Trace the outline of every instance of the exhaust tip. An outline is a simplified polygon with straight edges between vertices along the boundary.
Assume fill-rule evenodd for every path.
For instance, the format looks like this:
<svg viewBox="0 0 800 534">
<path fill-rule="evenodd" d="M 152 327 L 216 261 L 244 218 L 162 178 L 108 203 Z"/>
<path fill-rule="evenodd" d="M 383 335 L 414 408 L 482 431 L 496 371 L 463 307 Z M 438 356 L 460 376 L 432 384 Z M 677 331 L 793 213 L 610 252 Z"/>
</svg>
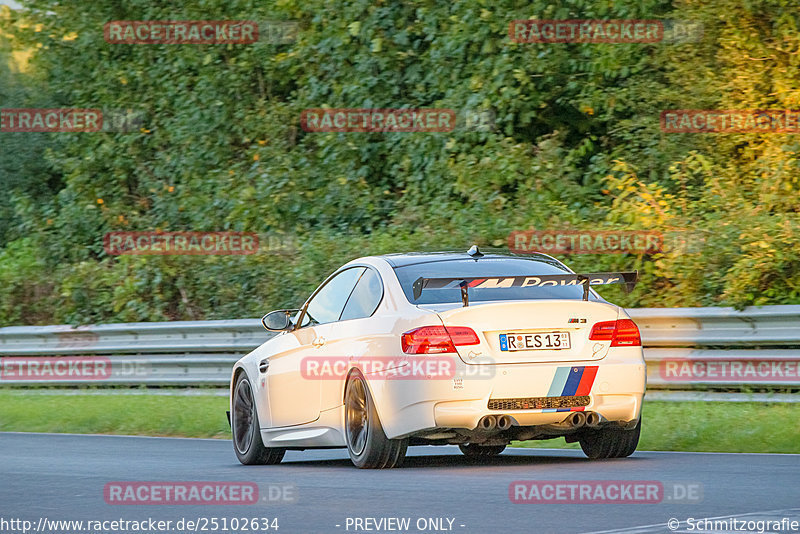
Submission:
<svg viewBox="0 0 800 534">
<path fill-rule="evenodd" d="M 574 428 L 579 428 L 583 426 L 586 422 L 586 415 L 582 412 L 574 412 L 569 418 L 570 425 Z"/>
<path fill-rule="evenodd" d="M 600 415 L 595 412 L 589 412 L 585 415 L 586 420 L 585 424 L 589 427 L 595 428 L 600 425 L 601 419 Z"/>
<path fill-rule="evenodd" d="M 497 428 L 500 430 L 505 430 L 509 429 L 512 425 L 512 418 L 506 415 L 501 415 L 497 417 Z"/>
<path fill-rule="evenodd" d="M 494 429 L 497 425 L 497 421 L 494 415 L 487 415 L 480 419 L 478 424 L 478 428 L 482 430 L 486 430 L 486 431 Z"/>
</svg>

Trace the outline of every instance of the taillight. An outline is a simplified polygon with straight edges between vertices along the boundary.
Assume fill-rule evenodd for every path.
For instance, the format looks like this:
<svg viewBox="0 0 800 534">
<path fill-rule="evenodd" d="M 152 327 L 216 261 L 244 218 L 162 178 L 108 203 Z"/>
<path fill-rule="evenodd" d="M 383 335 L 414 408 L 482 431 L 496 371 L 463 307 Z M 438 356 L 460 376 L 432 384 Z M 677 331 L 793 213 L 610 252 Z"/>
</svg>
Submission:
<svg viewBox="0 0 800 534">
<path fill-rule="evenodd" d="M 606 341 L 612 340 L 616 326 L 616 321 L 605 321 L 594 324 L 590 333 L 589 340 Z"/>
<path fill-rule="evenodd" d="M 641 346 L 641 339 L 639 330 L 636 324 L 631 319 L 622 319 L 617 321 L 617 324 L 613 340 L 612 341 L 611 346 Z"/>
<path fill-rule="evenodd" d="M 403 352 L 410 354 L 426 354 L 451 353 L 456 352 L 455 346 L 474 345 L 480 342 L 475 332 L 469 327 L 426 326 L 417 328 L 403 334 L 401 340 Z"/>
<path fill-rule="evenodd" d="M 453 327 L 451 326 L 446 328 L 455 346 L 472 345 L 480 344 L 480 340 L 474 330 L 468 327 Z"/>
<path fill-rule="evenodd" d="M 611 346 L 641 346 L 641 339 L 639 330 L 636 324 L 630 319 L 622 319 L 615 321 L 606 321 L 597 323 L 593 326 L 589 336 L 589 340 L 602 341 L 611 341 Z"/>
</svg>

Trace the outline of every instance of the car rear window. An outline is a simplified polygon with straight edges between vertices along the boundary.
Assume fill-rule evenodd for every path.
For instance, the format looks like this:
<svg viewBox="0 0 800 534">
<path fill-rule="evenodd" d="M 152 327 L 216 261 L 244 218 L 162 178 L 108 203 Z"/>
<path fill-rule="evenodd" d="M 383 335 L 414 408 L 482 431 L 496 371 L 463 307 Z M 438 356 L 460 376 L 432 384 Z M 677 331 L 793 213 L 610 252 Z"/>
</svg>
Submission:
<svg viewBox="0 0 800 534">
<path fill-rule="evenodd" d="M 452 259 L 399 266 L 394 269 L 406 297 L 412 304 L 433 304 L 462 302 L 460 288 L 432 289 L 424 289 L 419 299 L 414 299 L 412 284 L 419 278 L 448 278 L 465 277 L 472 278 L 506 276 L 522 276 L 572 273 L 562 265 L 536 259 L 514 258 L 483 258 L 478 260 L 470 259 Z M 477 288 L 469 288 L 469 302 L 516 300 L 583 299 L 583 290 L 581 286 L 547 286 L 543 287 Z M 599 300 L 591 291 L 589 300 Z"/>
</svg>

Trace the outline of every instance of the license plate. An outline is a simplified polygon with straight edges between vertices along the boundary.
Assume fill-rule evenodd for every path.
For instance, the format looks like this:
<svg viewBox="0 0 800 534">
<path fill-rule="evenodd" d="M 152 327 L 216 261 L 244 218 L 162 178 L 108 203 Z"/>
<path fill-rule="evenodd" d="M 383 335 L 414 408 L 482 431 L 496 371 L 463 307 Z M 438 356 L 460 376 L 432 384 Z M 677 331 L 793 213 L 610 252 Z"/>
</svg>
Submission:
<svg viewBox="0 0 800 534">
<path fill-rule="evenodd" d="M 512 333 L 504 334 L 500 334 L 499 338 L 501 351 L 542 350 L 549 350 L 570 349 L 570 339 L 569 332 L 543 332 L 532 334 L 516 334 Z"/>
</svg>

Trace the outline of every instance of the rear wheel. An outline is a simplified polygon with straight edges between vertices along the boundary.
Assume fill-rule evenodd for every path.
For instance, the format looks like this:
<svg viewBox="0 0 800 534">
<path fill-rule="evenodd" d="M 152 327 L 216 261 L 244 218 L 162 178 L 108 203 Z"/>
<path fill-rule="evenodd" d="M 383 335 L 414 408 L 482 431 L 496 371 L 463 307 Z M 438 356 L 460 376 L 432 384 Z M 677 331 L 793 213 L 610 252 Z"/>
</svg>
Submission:
<svg viewBox="0 0 800 534">
<path fill-rule="evenodd" d="M 345 390 L 345 429 L 348 452 L 354 465 L 359 468 L 374 469 L 398 467 L 404 460 L 408 444 L 408 439 L 388 439 L 383 430 L 372 399 L 364 379 L 360 374 L 354 373 L 348 380 Z"/>
<path fill-rule="evenodd" d="M 249 465 L 279 464 L 284 457 L 285 449 L 265 447 L 261 438 L 259 421 L 254 397 L 251 385 L 246 375 L 242 372 L 237 379 L 235 384 L 232 402 L 231 419 L 232 439 L 235 452 L 237 457 L 242 464 Z"/>
<path fill-rule="evenodd" d="M 637 449 L 641 428 L 641 418 L 635 428 L 631 430 L 610 427 L 587 431 L 579 438 L 580 445 L 584 453 L 591 459 L 621 458 L 630 456 Z"/>
<path fill-rule="evenodd" d="M 496 456 L 505 451 L 506 445 L 502 445 L 488 446 L 475 444 L 469 443 L 471 444 L 460 444 L 459 448 L 464 455 L 468 457 L 491 457 Z"/>
</svg>

